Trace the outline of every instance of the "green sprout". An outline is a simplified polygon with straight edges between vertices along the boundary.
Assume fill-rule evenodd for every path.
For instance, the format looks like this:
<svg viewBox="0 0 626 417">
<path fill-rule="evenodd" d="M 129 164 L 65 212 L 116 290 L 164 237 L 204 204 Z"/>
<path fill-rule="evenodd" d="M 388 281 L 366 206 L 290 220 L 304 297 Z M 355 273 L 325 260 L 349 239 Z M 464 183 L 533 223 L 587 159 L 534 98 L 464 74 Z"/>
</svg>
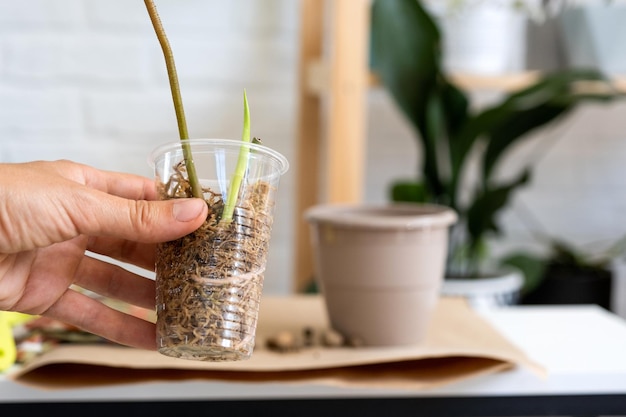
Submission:
<svg viewBox="0 0 626 417">
<path fill-rule="evenodd" d="M 173 54 L 153 0 L 144 0 L 148 13 L 164 55 L 170 87 L 177 119 L 179 134 L 182 145 L 182 149 L 189 182 L 191 187 L 192 195 L 197 198 L 204 198 L 202 190 L 196 171 L 192 156 L 191 145 L 185 140 L 189 138 L 185 116 Z"/>
<path fill-rule="evenodd" d="M 220 224 L 227 225 L 232 221 L 234 210 L 241 185 L 247 169 L 250 146 L 242 144 L 240 148 L 236 167 L 230 185 Z M 249 108 L 245 88 L 244 90 L 243 98 L 244 100 L 244 119 L 242 135 L 242 142 L 249 143 L 251 142 L 250 135 L 250 119 Z"/>
</svg>

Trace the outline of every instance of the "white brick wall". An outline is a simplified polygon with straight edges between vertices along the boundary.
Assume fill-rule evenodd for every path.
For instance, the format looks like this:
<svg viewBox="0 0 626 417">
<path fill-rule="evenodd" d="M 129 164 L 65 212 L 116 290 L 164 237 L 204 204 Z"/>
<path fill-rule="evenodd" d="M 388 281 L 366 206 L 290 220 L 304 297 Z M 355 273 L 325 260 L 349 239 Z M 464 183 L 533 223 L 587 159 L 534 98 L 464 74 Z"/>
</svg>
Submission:
<svg viewBox="0 0 626 417">
<path fill-rule="evenodd" d="M 102 168 L 151 175 L 145 158 L 156 144 L 178 138 L 163 58 L 141 0 L 0 0 L 0 161 L 69 158 Z M 241 126 L 241 93 L 246 87 L 251 106 L 253 133 L 294 162 L 297 68 L 298 0 L 156 0 L 175 54 L 190 131 L 192 137 L 239 137 Z M 531 185 L 517 196 L 515 206 L 502 217 L 506 237 L 492 247 L 496 255 L 514 247 L 534 245 L 527 227 L 519 219 L 528 210 L 549 233 L 583 243 L 617 238 L 626 232 L 626 174 L 626 108 L 624 104 L 608 106 L 593 105 L 577 111 L 575 115 L 521 147 L 508 159 L 504 175 L 513 171 L 537 153 L 538 146 L 557 137 L 555 144 L 540 153 Z M 386 201 L 387 188 L 393 179 L 414 175 L 419 152 L 412 133 L 383 91 L 376 90 L 369 93 L 368 153 L 366 195 L 367 201 Z M 293 178 L 294 166 L 282 180 L 266 282 L 266 292 L 287 293 L 292 270 L 293 238 Z"/>
<path fill-rule="evenodd" d="M 146 161 L 150 151 L 161 142 L 177 140 L 178 133 L 163 56 L 142 1 L 116 0 L 0 0 L 0 161 L 12 162 L 39 159 L 71 159 L 101 168 L 152 176 Z M 292 0 L 184 0 L 156 0 L 157 6 L 175 55 L 190 134 L 194 137 L 240 138 L 242 122 L 242 92 L 246 88 L 251 108 L 253 134 L 292 160 L 295 128 L 295 95 L 297 67 L 298 3 Z M 266 292 L 289 292 L 292 267 L 293 193 L 291 189 L 293 169 L 282 180 L 276 212 L 276 220 L 266 278 Z"/>
</svg>

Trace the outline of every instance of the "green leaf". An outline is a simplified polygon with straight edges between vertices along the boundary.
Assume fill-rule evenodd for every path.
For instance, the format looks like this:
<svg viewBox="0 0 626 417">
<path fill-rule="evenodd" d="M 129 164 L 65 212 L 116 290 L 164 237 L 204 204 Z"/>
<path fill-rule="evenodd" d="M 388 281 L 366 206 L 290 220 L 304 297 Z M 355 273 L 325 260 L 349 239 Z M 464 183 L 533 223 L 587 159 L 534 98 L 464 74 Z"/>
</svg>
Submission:
<svg viewBox="0 0 626 417">
<path fill-rule="evenodd" d="M 527 169 L 516 179 L 507 184 L 496 187 L 483 190 L 477 194 L 472 204 L 467 211 L 467 227 L 472 242 L 479 242 L 483 237 L 485 233 L 491 231 L 495 233 L 499 233 L 499 229 L 495 221 L 496 213 L 508 204 L 511 194 L 519 187 L 527 183 L 530 178 L 530 170 Z"/>
<path fill-rule="evenodd" d="M 553 121 L 557 118 L 566 114 L 582 101 L 600 100 L 605 101 L 611 97 L 605 93 L 593 94 L 582 94 L 575 89 L 575 84 L 582 81 L 601 81 L 605 80 L 602 74 L 596 71 L 580 70 L 567 70 L 547 76 L 536 84 L 512 95 L 496 108 L 500 116 L 498 121 L 490 128 L 486 129 L 489 135 L 488 144 L 483 161 L 483 173 L 485 179 L 489 178 L 498 160 L 511 145 L 524 139 L 526 134 Z"/>
<path fill-rule="evenodd" d="M 231 223 L 242 183 L 244 179 L 248 165 L 248 161 L 250 152 L 250 148 L 247 144 L 251 142 L 250 133 L 250 117 L 249 106 L 246 91 L 244 88 L 243 97 L 243 118 L 242 141 L 245 145 L 240 146 L 238 158 L 227 195 L 220 224 L 227 225 Z"/>
<path fill-rule="evenodd" d="M 472 118 L 468 118 L 466 124 L 450 142 L 450 149 L 452 164 L 453 183 L 457 182 L 466 159 L 477 140 L 484 140 L 488 145 L 483 157 L 483 181 L 488 182 L 498 161 L 511 146 L 529 137 L 527 133 L 544 126 L 570 111 L 577 105 L 585 101 L 606 101 L 616 97 L 610 88 L 596 93 L 582 93 L 575 87 L 582 82 L 606 82 L 606 78 L 599 71 L 574 69 L 563 71 L 548 75 L 532 86 L 511 94 L 498 104 L 482 111 Z"/>
<path fill-rule="evenodd" d="M 439 71 L 440 61 L 440 36 L 439 31 L 432 18 L 416 0 L 375 0 L 372 5 L 371 24 L 370 65 L 402 110 L 416 127 L 421 130 L 424 122 L 424 110 Z"/>
<path fill-rule="evenodd" d="M 469 110 L 469 101 L 465 92 L 445 80 L 442 80 L 440 88 L 441 101 L 444 110 L 446 127 L 447 133 L 449 137 L 455 137 L 460 131 L 467 121 L 470 115 Z"/>
<path fill-rule="evenodd" d="M 391 189 L 391 200 L 397 202 L 410 202 L 423 203 L 428 201 L 426 188 L 423 183 L 411 182 L 406 181 L 394 183 Z"/>
<path fill-rule="evenodd" d="M 607 82 L 606 76 L 598 70 L 592 69 L 567 69 L 546 75 L 539 81 L 531 86 L 511 94 L 505 102 L 512 101 L 521 104 L 523 99 L 524 106 L 528 108 L 543 102 L 547 99 L 556 97 L 562 94 L 577 94 L 583 97 L 592 98 L 609 98 L 613 97 L 615 93 L 610 91 L 600 91 L 596 93 L 582 93 L 574 87 L 576 83 L 591 81 Z M 608 90 L 613 90 L 607 84 Z"/>
<path fill-rule="evenodd" d="M 483 178 L 485 182 L 490 178 L 496 163 L 509 147 L 531 136 L 524 136 L 531 131 L 545 125 L 571 110 L 571 106 L 562 106 L 551 104 L 544 104 L 530 109 L 518 110 L 506 110 L 500 114 L 501 118 L 498 124 L 494 126 L 487 136 L 487 147 L 483 156 Z"/>
<path fill-rule="evenodd" d="M 423 127 L 423 131 L 421 135 L 423 147 L 422 167 L 425 181 L 428 189 L 434 196 L 439 197 L 445 192 L 444 187 L 441 181 L 439 162 L 440 162 L 439 151 L 441 140 L 445 137 L 444 124 L 444 117 L 442 105 L 440 98 L 437 94 L 433 94 L 428 97 L 426 105 L 426 116 Z"/>
<path fill-rule="evenodd" d="M 547 267 L 548 263 L 546 260 L 539 257 L 523 253 L 516 253 L 507 256 L 501 260 L 500 264 L 511 266 L 518 269 L 524 276 L 524 283 L 522 289 L 522 293 L 528 293 L 537 287 L 541 282 Z"/>
<path fill-rule="evenodd" d="M 441 128 L 437 125 L 441 119 L 434 121 L 431 116 L 439 117 L 440 107 L 437 86 L 441 60 L 440 41 L 440 33 L 433 19 L 417 0 L 375 0 L 372 5 L 371 20 L 371 40 L 370 49 L 371 67 L 404 115 L 419 133 L 418 139 L 422 141 L 424 171 L 428 185 L 436 193 L 441 192 L 441 182 L 439 176 L 437 161 L 437 144 Z"/>
</svg>

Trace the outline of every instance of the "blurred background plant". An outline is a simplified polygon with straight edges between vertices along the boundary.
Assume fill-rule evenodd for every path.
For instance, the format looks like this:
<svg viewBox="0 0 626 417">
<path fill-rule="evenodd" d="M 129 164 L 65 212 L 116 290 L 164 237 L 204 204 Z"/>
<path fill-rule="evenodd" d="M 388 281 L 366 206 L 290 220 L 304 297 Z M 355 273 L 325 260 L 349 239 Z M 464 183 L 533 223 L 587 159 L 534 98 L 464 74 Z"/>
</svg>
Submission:
<svg viewBox="0 0 626 417">
<path fill-rule="evenodd" d="M 500 263 L 517 268 L 524 274 L 524 285 L 521 291 L 520 302 L 524 304 L 597 304 L 609 310 L 613 310 L 612 289 L 614 276 L 612 269 L 612 263 L 626 254 L 626 236 L 613 242 L 594 242 L 588 245 L 575 245 L 557 238 L 543 237 L 542 242 L 548 247 L 541 253 L 525 251 L 516 251 L 503 257 Z"/>
<path fill-rule="evenodd" d="M 506 95 L 495 104 L 483 109 L 473 109 L 467 92 L 451 82 L 442 62 L 442 35 L 437 22 L 419 0 L 374 0 L 372 9 L 371 68 L 412 127 L 422 156 L 415 178 L 395 182 L 390 189 L 390 200 L 420 203 L 432 202 L 452 207 L 459 214 L 460 222 L 452 229 L 446 277 L 478 277 L 495 261 L 488 256 L 487 238 L 501 233 L 497 218 L 509 204 L 514 193 L 530 182 L 533 161 L 529 161 L 525 167 L 512 178 L 503 179 L 498 176 L 499 165 L 507 152 L 534 132 L 564 117 L 581 103 L 592 101 L 607 102 L 618 96 L 605 75 L 594 69 L 567 69 L 546 74 L 530 86 Z M 478 170 L 472 170 L 472 161 L 478 161 Z"/>
</svg>

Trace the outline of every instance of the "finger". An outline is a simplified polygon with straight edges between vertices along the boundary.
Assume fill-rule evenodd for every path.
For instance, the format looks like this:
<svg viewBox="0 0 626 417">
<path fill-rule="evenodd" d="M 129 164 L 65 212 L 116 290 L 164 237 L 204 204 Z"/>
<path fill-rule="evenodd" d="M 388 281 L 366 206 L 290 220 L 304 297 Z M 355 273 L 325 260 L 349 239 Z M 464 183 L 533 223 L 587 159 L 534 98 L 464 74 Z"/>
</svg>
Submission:
<svg viewBox="0 0 626 417">
<path fill-rule="evenodd" d="M 75 283 L 82 288 L 89 290 L 106 297 L 122 301 L 137 306 L 148 309 L 154 310 L 155 306 L 155 281 L 135 274 L 119 266 L 108 263 L 100 260 L 85 256 L 78 266 Z"/>
<path fill-rule="evenodd" d="M 119 344 L 145 349 L 156 350 L 156 328 L 154 324 L 111 308 L 88 296 L 68 289 L 51 308 L 46 311 L 43 315 L 66 323 Z"/>
<path fill-rule="evenodd" d="M 154 180 L 131 174 L 97 170 L 86 166 L 85 181 L 85 185 L 112 195 L 128 199 L 139 200 L 157 200 L 158 197 Z"/>
<path fill-rule="evenodd" d="M 207 217 L 208 209 L 206 202 L 200 199 L 178 199 L 159 201 L 130 200 L 113 196 L 87 188 L 73 198 L 64 202 L 66 211 L 77 231 L 81 234 L 92 236 L 104 236 L 120 238 L 132 241 L 151 243 L 173 240 L 190 233 L 198 228 Z"/>
<path fill-rule="evenodd" d="M 52 169 L 61 175 L 74 181 L 100 191 L 123 198 L 138 200 L 157 200 L 157 194 L 154 181 L 145 177 L 132 174 L 99 170 L 90 166 L 70 161 L 56 161 L 54 162 L 43 163 L 46 169 Z"/>
</svg>

